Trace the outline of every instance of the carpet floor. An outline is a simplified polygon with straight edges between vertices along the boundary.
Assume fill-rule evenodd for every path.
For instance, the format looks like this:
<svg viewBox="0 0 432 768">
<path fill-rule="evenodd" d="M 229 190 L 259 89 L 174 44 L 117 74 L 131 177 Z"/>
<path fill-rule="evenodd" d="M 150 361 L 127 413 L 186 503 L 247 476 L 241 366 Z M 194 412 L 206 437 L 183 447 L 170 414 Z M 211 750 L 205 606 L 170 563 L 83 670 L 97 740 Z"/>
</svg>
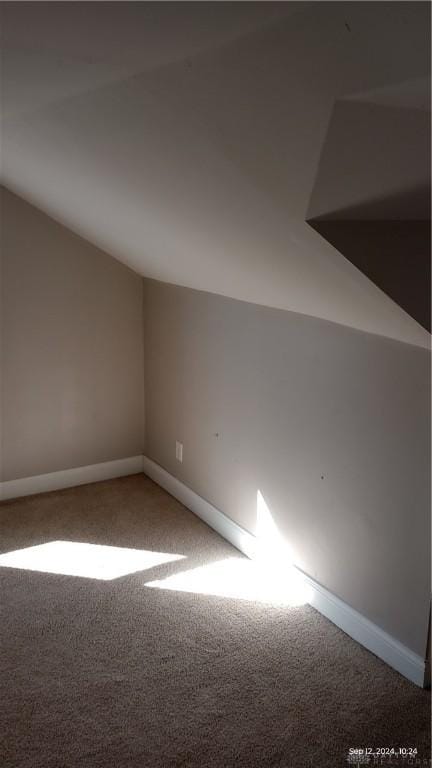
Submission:
<svg viewBox="0 0 432 768">
<path fill-rule="evenodd" d="M 412 747 L 418 750 L 415 763 L 399 757 L 369 764 L 391 766 L 430 765 L 430 697 L 357 644 L 309 606 L 290 607 L 249 600 L 146 586 L 151 582 L 183 576 L 198 567 L 194 585 L 205 584 L 205 569 L 230 558 L 244 558 L 206 525 L 142 474 L 1 503 L 0 508 L 1 553 L 36 547 L 15 561 L 1 561 L 0 768 L 267 768 L 328 768 L 364 764 L 348 760 L 350 747 Z M 146 562 L 130 552 L 106 546 L 166 553 Z M 103 570 L 107 551 L 112 574 Z"/>
</svg>

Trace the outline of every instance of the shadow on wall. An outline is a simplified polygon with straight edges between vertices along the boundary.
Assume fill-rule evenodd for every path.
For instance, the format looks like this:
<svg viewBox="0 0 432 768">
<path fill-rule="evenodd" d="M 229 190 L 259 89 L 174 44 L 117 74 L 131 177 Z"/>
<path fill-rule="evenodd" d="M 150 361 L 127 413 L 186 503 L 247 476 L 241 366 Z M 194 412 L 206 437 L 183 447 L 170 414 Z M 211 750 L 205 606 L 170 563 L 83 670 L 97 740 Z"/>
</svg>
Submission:
<svg viewBox="0 0 432 768">
<path fill-rule="evenodd" d="M 430 261 L 430 223 L 426 221 L 386 221 L 337 220 L 322 218 L 307 221 L 316 231 L 427 330 L 431 331 L 431 312 L 430 289 L 431 272 Z"/>
</svg>

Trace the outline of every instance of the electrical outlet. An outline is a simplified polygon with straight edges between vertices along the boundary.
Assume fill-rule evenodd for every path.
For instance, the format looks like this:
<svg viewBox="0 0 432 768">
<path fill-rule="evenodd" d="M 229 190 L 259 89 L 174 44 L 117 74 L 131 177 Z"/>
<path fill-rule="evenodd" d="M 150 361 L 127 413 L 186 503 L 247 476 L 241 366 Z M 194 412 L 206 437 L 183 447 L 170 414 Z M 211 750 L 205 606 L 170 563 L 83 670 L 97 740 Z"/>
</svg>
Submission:
<svg viewBox="0 0 432 768">
<path fill-rule="evenodd" d="M 177 441 L 176 442 L 176 459 L 180 462 L 182 462 L 183 458 L 183 444 Z"/>
</svg>

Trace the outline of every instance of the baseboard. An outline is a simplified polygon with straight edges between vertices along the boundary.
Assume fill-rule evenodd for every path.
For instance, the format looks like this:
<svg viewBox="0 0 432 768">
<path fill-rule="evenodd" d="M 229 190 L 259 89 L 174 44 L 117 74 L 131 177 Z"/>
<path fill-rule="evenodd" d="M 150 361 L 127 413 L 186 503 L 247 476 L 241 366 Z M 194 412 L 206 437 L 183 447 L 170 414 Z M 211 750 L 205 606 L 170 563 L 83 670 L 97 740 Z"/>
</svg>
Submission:
<svg viewBox="0 0 432 768">
<path fill-rule="evenodd" d="M 426 664 L 424 659 L 412 651 L 382 629 L 306 575 L 304 575 L 305 581 L 311 586 L 312 594 L 311 605 L 364 647 L 373 653 L 412 682 L 421 687 L 426 686 Z"/>
<path fill-rule="evenodd" d="M 5 500 L 84 484 L 101 481 L 131 474 L 143 472 L 143 457 L 140 455 L 121 459 L 39 475 L 8 481 L 0 482 L 0 500 Z"/>
<path fill-rule="evenodd" d="M 3 500 L 90 483 L 142 472 L 142 471 L 182 503 L 248 557 L 253 557 L 256 550 L 256 540 L 254 535 L 244 529 L 165 470 L 147 457 L 137 456 L 8 481 L 0 483 L 0 499 Z M 305 574 L 299 571 L 312 593 L 310 604 L 355 640 L 376 655 L 411 681 L 422 687 L 430 684 L 430 669 L 423 659 Z"/>
<path fill-rule="evenodd" d="M 233 521 L 221 511 L 217 509 L 148 457 L 143 456 L 143 469 L 144 473 L 162 487 L 215 530 L 238 549 L 249 557 L 253 557 L 255 546 L 255 537 Z"/>
<path fill-rule="evenodd" d="M 312 594 L 310 604 L 347 634 L 415 684 L 423 688 L 427 683 L 427 672 L 425 660 L 405 646 L 305 574 L 298 571 L 307 584 Z M 166 490 L 248 557 L 253 557 L 256 547 L 255 536 L 244 529 L 165 470 L 160 466 L 144 455 L 143 460 L 144 473 Z"/>
</svg>

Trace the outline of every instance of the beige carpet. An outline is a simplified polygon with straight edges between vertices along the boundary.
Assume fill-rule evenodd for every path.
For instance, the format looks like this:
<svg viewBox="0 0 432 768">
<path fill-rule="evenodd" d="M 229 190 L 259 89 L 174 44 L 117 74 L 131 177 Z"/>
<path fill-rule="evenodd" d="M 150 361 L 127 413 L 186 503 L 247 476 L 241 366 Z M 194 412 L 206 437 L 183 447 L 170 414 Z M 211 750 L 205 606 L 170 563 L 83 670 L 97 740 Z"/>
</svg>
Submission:
<svg viewBox="0 0 432 768">
<path fill-rule="evenodd" d="M 2 768 L 163 768 L 178 766 L 228 768 L 333 768 L 346 765 L 349 747 L 417 747 L 420 767 L 429 764 L 429 696 L 358 645 L 308 606 L 284 607 L 244 600 L 153 588 L 145 584 L 240 555 L 208 527 L 148 479 L 140 475 L 2 503 L 0 507 L 1 552 L 10 552 L 59 540 L 145 550 L 187 556 L 145 569 L 130 556 L 111 559 L 121 570 L 142 569 L 107 580 L 1 566 L 0 764 Z M 88 549 L 72 549 L 71 559 L 67 543 L 56 562 L 57 570 L 87 569 Z M 35 551 L 48 569 L 56 544 Z M 403 767 L 410 763 L 400 758 L 379 764 Z"/>
</svg>

